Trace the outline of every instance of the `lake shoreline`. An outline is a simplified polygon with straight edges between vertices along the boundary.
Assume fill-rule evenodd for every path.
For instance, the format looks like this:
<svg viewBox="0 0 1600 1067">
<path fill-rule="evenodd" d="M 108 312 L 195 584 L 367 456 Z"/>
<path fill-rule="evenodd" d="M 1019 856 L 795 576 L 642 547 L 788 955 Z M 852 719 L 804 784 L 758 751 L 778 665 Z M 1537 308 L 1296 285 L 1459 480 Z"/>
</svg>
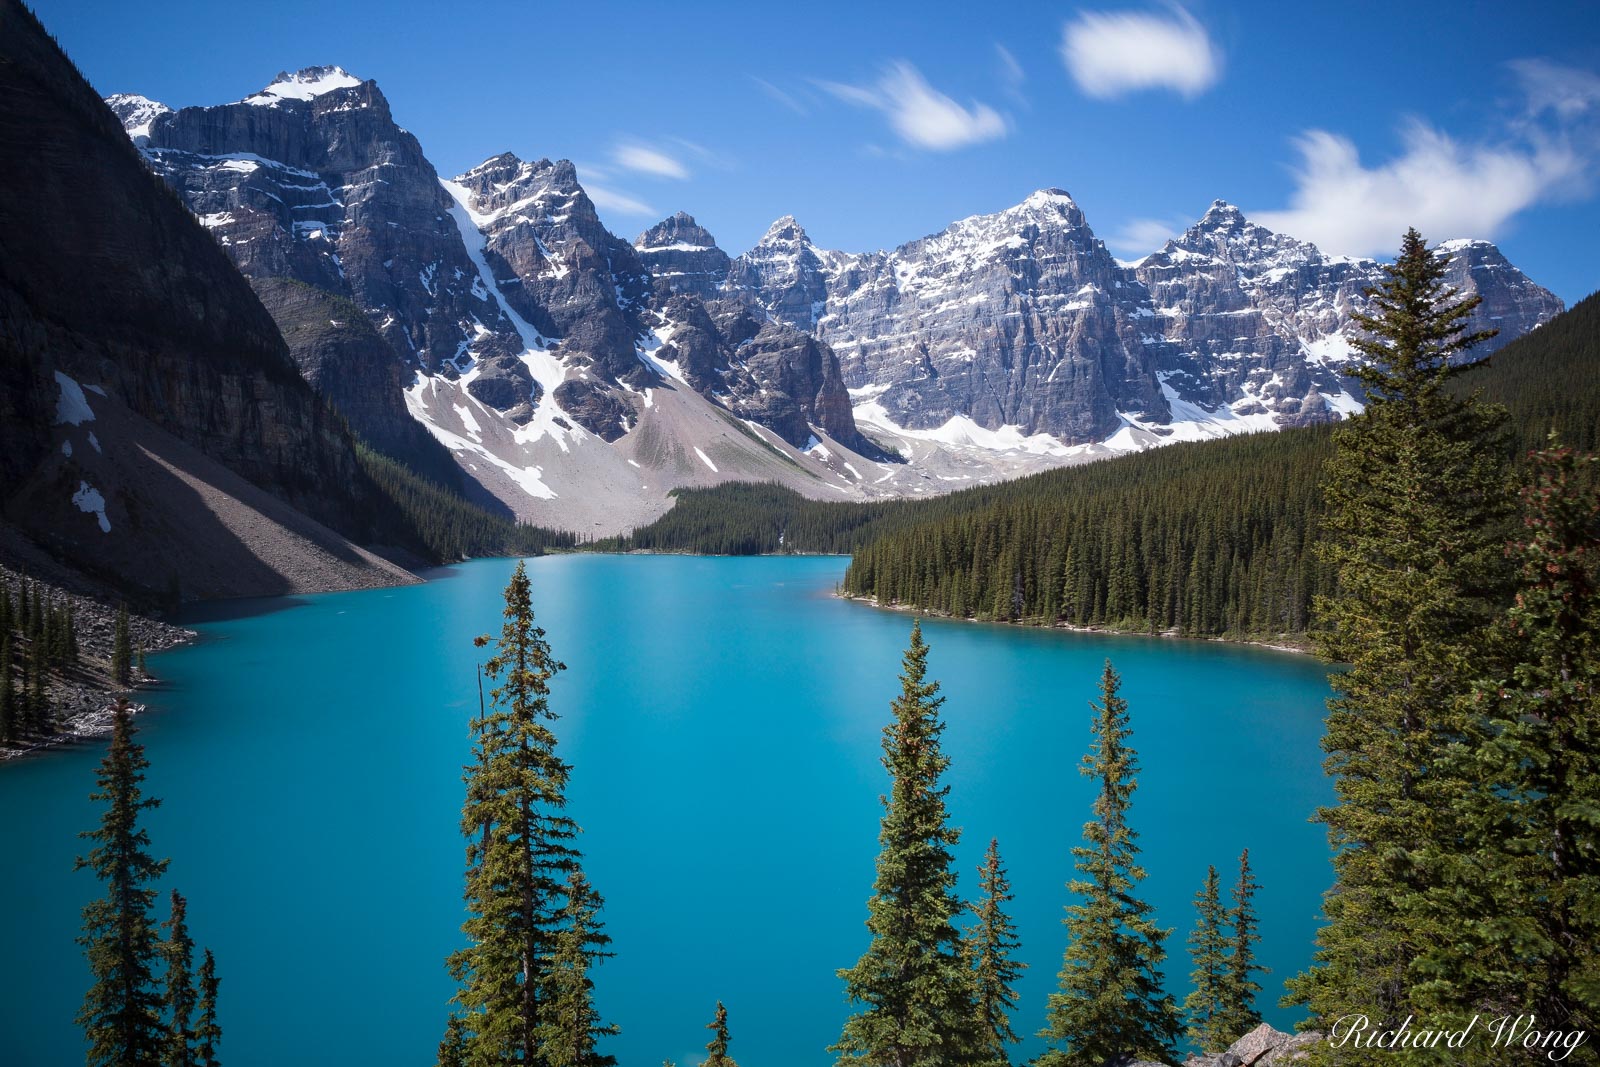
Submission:
<svg viewBox="0 0 1600 1067">
<path fill-rule="evenodd" d="M 1020 628 L 1118 636 L 1141 637 L 1258 647 L 1299 656 L 1315 657 L 1315 653 L 1308 647 L 1287 643 L 1287 634 L 1275 641 L 1254 638 L 1204 637 L 1185 635 L 1173 630 L 1161 631 L 1138 630 L 1099 626 L 1082 626 L 1064 622 L 1045 623 L 986 619 L 964 616 L 958 617 L 948 613 L 901 604 L 882 604 L 877 597 L 852 595 L 836 591 L 830 595 L 844 601 L 861 603 L 878 610 L 919 614 L 928 618 L 959 622 Z"/>
</svg>

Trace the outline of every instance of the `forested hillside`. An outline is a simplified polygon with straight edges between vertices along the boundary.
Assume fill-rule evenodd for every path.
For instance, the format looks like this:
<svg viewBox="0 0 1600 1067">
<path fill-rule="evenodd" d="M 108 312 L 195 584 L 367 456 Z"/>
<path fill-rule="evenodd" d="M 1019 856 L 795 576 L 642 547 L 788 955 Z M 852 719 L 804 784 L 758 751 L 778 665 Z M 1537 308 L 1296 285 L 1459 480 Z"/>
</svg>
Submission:
<svg viewBox="0 0 1600 1067">
<path fill-rule="evenodd" d="M 850 552 L 855 556 L 843 582 L 846 593 L 938 612 L 987 619 L 1229 636 L 1296 634 L 1306 631 L 1313 596 L 1328 589 L 1329 575 L 1308 553 L 1322 508 L 1318 483 L 1332 443 L 1329 426 L 1179 445 L 926 500 L 873 504 L 811 502 L 778 487 L 739 485 L 684 492 L 668 515 L 626 538 L 598 545 L 610 549 L 748 554 L 778 552 Z M 1484 368 L 1464 376 L 1461 389 L 1478 390 L 1510 411 L 1512 432 L 1506 446 L 1524 454 L 1556 428 L 1568 444 L 1593 450 L 1600 434 L 1600 294 L 1497 353 Z"/>
</svg>

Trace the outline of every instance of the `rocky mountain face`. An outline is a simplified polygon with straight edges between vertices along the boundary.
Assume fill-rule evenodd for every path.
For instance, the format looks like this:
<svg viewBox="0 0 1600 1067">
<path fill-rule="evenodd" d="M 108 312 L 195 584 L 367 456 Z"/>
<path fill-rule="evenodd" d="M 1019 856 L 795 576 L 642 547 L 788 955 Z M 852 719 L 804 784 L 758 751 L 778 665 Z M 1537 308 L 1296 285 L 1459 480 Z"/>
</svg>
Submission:
<svg viewBox="0 0 1600 1067">
<path fill-rule="evenodd" d="M 864 497 L 926 491 L 1165 442 L 1329 420 L 1361 405 L 1343 370 L 1353 356 L 1348 331 L 1382 265 L 1335 256 L 1257 225 L 1220 200 L 1188 231 L 1135 264 L 1115 260 L 1066 191 L 1043 189 L 1004 211 L 971 217 L 891 251 L 853 254 L 819 248 L 792 217 L 780 218 L 751 250 L 732 258 L 693 217 L 680 211 L 627 242 L 606 229 L 571 163 L 503 154 L 442 182 L 414 138 L 397 126 L 378 87 L 333 66 L 282 74 L 264 90 L 234 104 L 174 110 L 139 96 L 109 98 L 128 134 L 255 285 L 307 377 L 379 448 L 438 475 L 446 449 L 461 472 L 523 516 L 562 523 L 558 471 L 570 484 L 639 482 L 651 494 L 742 467 L 765 470 L 774 446 L 794 463 L 802 487 Z M 1485 297 L 1478 319 L 1510 339 L 1548 320 L 1562 306 L 1483 241 L 1448 242 L 1454 285 Z M 716 463 L 695 441 L 672 436 L 739 425 L 753 454 Z"/>
<path fill-rule="evenodd" d="M 643 266 L 649 271 L 658 300 L 665 300 L 676 294 L 689 294 L 705 299 L 715 299 L 726 281 L 731 263 L 730 257 L 718 246 L 711 234 L 686 213 L 679 212 L 642 233 L 633 245 Z"/>
<path fill-rule="evenodd" d="M 164 591 L 174 564 L 167 533 L 176 526 L 204 532 L 217 518 L 198 501 L 222 479 L 237 483 L 227 493 L 277 498 L 363 542 L 386 538 L 374 489 L 357 466 L 351 439 L 299 374 L 274 322 L 229 259 L 165 185 L 151 175 L 112 114 L 25 8 L 14 0 L 0 0 L 0 141 L 0 231 L 5 250 L 0 260 L 0 481 L 7 519 L 62 558 L 128 587 Z M 228 551 L 220 534 L 212 556 Z M 340 540 L 321 528 L 325 545 Z"/>
<path fill-rule="evenodd" d="M 1339 369 L 1351 359 L 1350 316 L 1367 305 L 1362 291 L 1383 277 L 1376 261 L 1325 256 L 1314 246 L 1249 223 L 1238 209 L 1219 200 L 1183 235 L 1133 265 L 1113 260 L 1066 192 L 1044 189 L 1004 212 L 961 220 L 942 232 L 888 252 L 851 256 L 815 248 L 791 218 L 780 219 L 756 248 L 733 262 L 727 285 L 747 293 L 772 316 L 812 332 L 835 348 L 862 415 L 911 431 L 937 429 L 958 418 L 987 429 L 1015 428 L 1023 437 L 1044 433 L 1067 445 L 1085 445 L 1125 435 L 1132 445 L 1229 429 L 1265 429 L 1325 420 L 1360 406 Z M 1488 241 L 1449 241 L 1452 285 L 1484 298 L 1474 324 L 1501 329 L 1490 350 L 1559 314 L 1562 302 L 1521 275 Z"/>
</svg>

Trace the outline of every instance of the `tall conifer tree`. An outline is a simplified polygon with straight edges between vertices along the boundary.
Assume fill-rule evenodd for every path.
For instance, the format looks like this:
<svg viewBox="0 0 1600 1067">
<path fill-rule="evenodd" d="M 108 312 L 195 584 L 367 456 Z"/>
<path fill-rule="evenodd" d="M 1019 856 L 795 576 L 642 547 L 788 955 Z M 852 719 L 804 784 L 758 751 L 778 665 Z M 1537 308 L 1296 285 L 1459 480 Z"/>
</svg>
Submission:
<svg viewBox="0 0 1600 1067">
<path fill-rule="evenodd" d="M 9 631 L 0 636 L 0 742 L 13 742 L 20 736 L 18 702 L 12 679 L 12 641 Z"/>
<path fill-rule="evenodd" d="M 1218 1018 L 1218 1027 L 1232 1042 L 1255 1028 L 1263 1022 L 1254 999 L 1262 989 L 1255 977 L 1268 969 L 1256 962 L 1255 947 L 1259 940 L 1254 902 L 1255 894 L 1262 888 L 1255 881 L 1249 858 L 1249 852 L 1246 848 L 1240 855 L 1238 879 L 1232 888 L 1232 906 L 1227 913 L 1232 925 L 1226 974 L 1225 995 Z"/>
<path fill-rule="evenodd" d="M 1184 1001 L 1183 1007 L 1188 1020 L 1188 1038 L 1204 1053 L 1222 1052 L 1239 1036 L 1226 1029 L 1222 1016 L 1227 998 L 1228 966 L 1227 949 L 1226 910 L 1221 900 L 1219 879 L 1215 866 L 1208 866 L 1207 875 L 1195 899 L 1197 921 L 1188 938 L 1194 968 L 1191 975 L 1192 990 Z"/>
<path fill-rule="evenodd" d="M 193 955 L 194 943 L 188 932 L 186 917 L 187 901 L 176 889 L 170 893 L 170 918 L 163 924 L 169 933 L 160 946 L 160 953 L 164 966 L 164 1004 L 169 1032 L 166 1048 L 161 1062 L 163 1067 L 195 1067 L 194 1038 L 194 1014 L 196 1006 L 196 994 L 193 971 Z"/>
<path fill-rule="evenodd" d="M 1155 926 L 1152 907 L 1135 892 L 1146 874 L 1137 862 L 1137 836 L 1127 818 L 1136 783 L 1137 755 L 1129 744 L 1128 704 L 1118 695 L 1120 680 L 1108 659 L 1101 678 L 1101 702 L 1092 705 L 1094 742 L 1079 769 L 1098 784 L 1092 820 L 1084 825 L 1084 844 L 1071 849 L 1079 875 L 1067 887 L 1079 900 L 1066 907 L 1067 946 L 1057 992 L 1050 995 L 1046 1028 L 1039 1033 L 1052 1047 L 1036 1061 L 1042 1067 L 1101 1067 L 1106 1061 L 1129 1054 L 1142 1059 L 1170 1059 L 1182 1024 L 1179 1009 L 1163 988 L 1164 943 L 1170 932 Z"/>
<path fill-rule="evenodd" d="M 132 655 L 130 642 L 128 613 L 125 604 L 119 604 L 114 626 L 113 646 L 110 664 L 110 668 L 113 680 L 117 685 L 126 686 L 131 681 Z"/>
<path fill-rule="evenodd" d="M 450 956 L 449 970 L 462 985 L 455 996 L 469 1064 L 544 1064 L 553 1055 L 593 1056 L 592 1048 L 572 1050 L 573 1043 L 545 1048 L 545 1044 L 573 1031 L 554 1011 L 574 1009 L 572 959 L 581 955 L 585 966 L 599 958 L 598 896 L 576 874 L 580 856 L 574 844 L 579 828 L 565 812 L 569 767 L 556 754 L 556 738 L 549 724 L 558 717 L 549 707 L 549 680 L 565 666 L 553 658 L 543 630 L 535 625 L 527 569 L 519 562 L 506 591 L 503 629 L 483 672 L 500 683 L 472 723 L 475 762 L 467 768 L 462 830 L 467 839 L 466 898 L 470 914 L 463 927 L 470 944 Z M 592 1015 L 578 1024 L 593 1036 L 611 1032 Z M 600 1064 L 604 1059 L 579 1059 L 563 1062 Z M 585 997 L 588 989 L 586 973 L 578 978 Z"/>
<path fill-rule="evenodd" d="M 1431 996 L 1472 1008 L 1531 1013 L 1546 1027 L 1593 1032 L 1600 1027 L 1600 794 L 1600 500 L 1593 472 L 1600 459 L 1562 447 L 1554 439 L 1535 455 L 1521 497 L 1522 527 L 1507 551 L 1518 570 L 1514 603 L 1495 628 L 1504 650 L 1503 667 L 1478 685 L 1473 732 L 1455 756 L 1474 783 L 1454 800 L 1469 850 L 1452 871 L 1454 878 L 1436 891 L 1440 907 L 1454 907 L 1461 919 L 1461 937 L 1425 948 L 1422 962 Z"/>
<path fill-rule="evenodd" d="M 873 939 L 856 965 L 839 971 L 849 999 L 863 1006 L 848 1019 L 832 1051 L 839 1053 L 838 1063 L 893 1067 L 927 1067 L 968 1063 L 973 1053 L 973 985 L 955 922 L 963 907 L 957 895 L 952 850 L 959 840 L 959 830 L 949 825 L 945 802 L 949 788 L 941 782 L 950 760 L 942 753 L 939 685 L 926 679 L 928 647 L 923 641 L 919 623 L 914 623 L 901 674 L 902 692 L 892 703 L 892 720 L 883 730 L 884 765 L 892 778 L 879 833 L 880 850 L 866 924 Z"/>
<path fill-rule="evenodd" d="M 714 1020 L 706 1027 L 714 1032 L 712 1039 L 706 1046 L 708 1056 L 700 1067 L 737 1067 L 737 1063 L 729 1054 L 730 1040 L 727 1011 L 722 1002 L 718 1000 Z"/>
<path fill-rule="evenodd" d="M 1334 847 L 1335 889 L 1327 895 L 1314 968 L 1290 982 L 1291 1000 L 1311 1007 L 1310 1025 L 1325 1026 L 1344 1014 L 1365 1014 L 1377 1029 L 1394 1028 L 1418 1007 L 1413 988 L 1423 978 L 1412 967 L 1425 945 L 1454 936 L 1455 916 L 1430 904 L 1429 890 L 1443 881 L 1450 858 L 1439 853 L 1461 847 L 1459 828 L 1451 824 L 1451 801 L 1463 786 L 1444 770 L 1443 753 L 1462 736 L 1470 678 L 1487 653 L 1487 627 L 1502 600 L 1505 500 L 1501 440 L 1504 412 L 1460 396 L 1450 383 L 1471 369 L 1459 356 L 1491 332 L 1468 332 L 1468 319 L 1479 298 L 1462 298 L 1442 281 L 1447 264 L 1411 229 L 1384 283 L 1370 292 L 1372 313 L 1354 319 L 1366 332 L 1353 343 L 1369 360 L 1351 370 L 1368 392 L 1367 408 L 1338 430 L 1323 484 L 1328 510 L 1318 551 L 1337 574 L 1337 593 L 1319 600 L 1320 652 L 1350 669 L 1335 673 L 1324 745 L 1327 771 L 1335 778 L 1337 804 L 1319 811 Z"/>
<path fill-rule="evenodd" d="M 148 833 L 138 825 L 141 813 L 158 806 L 159 800 L 142 795 L 141 787 L 148 764 L 141 744 L 134 740 L 135 731 L 128 703 L 120 699 L 114 707 L 113 735 L 97 776 L 98 789 L 90 798 L 106 805 L 99 829 L 79 835 L 94 843 L 88 857 L 77 860 L 77 868 L 90 868 L 106 886 L 105 896 L 84 906 L 83 932 L 78 941 L 85 949 L 94 980 L 77 1017 L 90 1045 L 87 1060 L 90 1067 L 154 1067 L 165 1052 L 167 1033 L 161 1017 L 162 997 L 152 972 L 159 953 L 156 924 L 150 913 L 157 893 L 149 885 L 163 874 L 167 861 L 151 857 Z"/>
<path fill-rule="evenodd" d="M 1013 958 L 1020 947 L 1014 923 L 1005 908 L 1013 898 L 1007 873 L 1000 856 L 997 839 L 991 839 L 983 865 L 979 867 L 981 897 L 972 907 L 975 922 L 968 928 L 965 946 L 973 973 L 977 1036 L 976 1063 L 984 1067 L 1005 1067 L 1009 1062 L 1009 1046 L 1021 1040 L 1009 1023 L 1017 1002 L 1014 986 L 1026 964 Z"/>
<path fill-rule="evenodd" d="M 219 981 L 212 952 L 209 948 L 204 951 L 202 964 L 199 971 L 197 1011 L 195 1034 L 196 1061 L 199 1067 L 220 1067 L 219 1048 L 222 1034 L 217 1015 Z"/>
</svg>

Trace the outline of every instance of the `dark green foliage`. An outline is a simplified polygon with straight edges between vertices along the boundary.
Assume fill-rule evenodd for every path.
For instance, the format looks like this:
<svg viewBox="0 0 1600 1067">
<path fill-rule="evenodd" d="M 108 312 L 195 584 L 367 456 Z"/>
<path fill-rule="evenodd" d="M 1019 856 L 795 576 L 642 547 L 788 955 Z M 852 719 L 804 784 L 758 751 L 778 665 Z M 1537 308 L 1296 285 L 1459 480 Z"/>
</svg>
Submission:
<svg viewBox="0 0 1600 1067">
<path fill-rule="evenodd" d="M 448 1020 L 445 1034 L 439 1045 L 436 1063 L 438 1067 L 468 1067 L 466 1031 L 460 1017 L 452 1015 Z"/>
<path fill-rule="evenodd" d="M 575 534 L 513 521 L 485 510 L 357 441 L 355 454 L 366 474 L 402 516 L 394 525 L 405 525 L 435 561 L 445 562 L 474 557 L 542 555 L 547 549 L 576 547 Z"/>
<path fill-rule="evenodd" d="M 195 1035 L 193 1025 L 197 998 L 192 971 L 194 943 L 188 932 L 186 917 L 186 899 L 174 889 L 170 895 L 170 917 L 164 924 L 169 934 L 158 947 L 164 966 L 164 1006 L 168 1030 L 165 1049 L 161 1061 L 162 1067 L 195 1067 L 196 1061 L 194 1049 Z"/>
<path fill-rule="evenodd" d="M 556 754 L 556 738 L 549 724 L 558 717 L 549 707 L 549 680 L 564 666 L 552 658 L 543 630 L 535 625 L 526 568 L 519 562 L 506 590 L 503 631 L 483 672 L 500 683 L 472 723 L 475 762 L 467 768 L 462 830 L 467 840 L 466 899 L 470 915 L 462 927 L 470 944 L 449 957 L 449 970 L 461 985 L 455 997 L 461 1009 L 450 1025 L 460 1028 L 467 1061 L 473 1064 L 602 1064 L 610 1061 L 593 1053 L 593 1038 L 609 1032 L 593 1010 L 588 968 L 600 958 L 605 941 L 596 918 L 601 900 L 578 874 L 577 825 L 564 811 L 570 768 Z"/>
<path fill-rule="evenodd" d="M 1339 802 L 1319 812 L 1335 849 L 1336 890 L 1327 896 L 1314 969 L 1291 982 L 1294 1000 L 1311 1008 L 1314 1022 L 1326 1025 L 1344 1014 L 1365 1013 L 1377 1029 L 1393 1028 L 1415 1011 L 1458 1009 L 1459 1003 L 1416 989 L 1429 980 L 1414 964 L 1425 947 L 1454 938 L 1457 917 L 1429 897 L 1461 850 L 1459 831 L 1451 817 L 1452 800 L 1467 786 L 1444 766 L 1443 755 L 1461 737 L 1471 677 L 1489 651 L 1484 635 L 1502 603 L 1506 517 L 1503 412 L 1446 388 L 1451 381 L 1474 368 L 1453 358 L 1483 336 L 1462 332 L 1477 298 L 1460 299 L 1443 284 L 1444 262 L 1411 230 L 1386 282 L 1373 294 L 1374 316 L 1357 319 L 1369 335 L 1356 343 L 1371 361 L 1355 371 L 1370 395 L 1367 409 L 1338 430 L 1325 481 L 1327 508 L 1319 554 L 1338 573 L 1338 591 L 1318 602 L 1320 651 L 1350 668 L 1334 674 L 1324 747 Z"/>
<path fill-rule="evenodd" d="M 1546 1025 L 1591 1032 L 1600 1024 L 1600 720 L 1600 497 L 1592 472 L 1600 459 L 1552 442 L 1535 456 L 1521 494 L 1521 529 L 1508 548 L 1510 563 L 1518 568 L 1513 603 L 1493 628 L 1505 654 L 1477 685 L 1465 740 L 1451 754 L 1452 770 L 1473 784 L 1453 799 L 1467 847 L 1433 894 L 1436 905 L 1458 915 L 1459 936 L 1425 949 L 1420 964 L 1429 998 L 1461 1004 L 1463 1012 L 1479 1005 L 1534 1014 Z"/>
<path fill-rule="evenodd" d="M 973 981 L 955 922 L 963 907 L 957 895 L 952 850 L 959 841 L 959 830 L 949 825 L 943 776 L 950 762 L 942 752 L 939 685 L 926 679 L 928 646 L 922 640 L 920 624 L 914 624 L 903 661 L 902 692 L 892 703 L 892 718 L 883 731 L 884 765 L 892 781 L 879 832 L 880 850 L 866 924 L 873 938 L 856 965 L 839 971 L 849 1000 L 862 1006 L 845 1023 L 840 1039 L 830 1050 L 839 1053 L 838 1063 L 896 1067 L 930 1067 L 971 1062 L 974 1046 Z"/>
<path fill-rule="evenodd" d="M 1182 1006 L 1188 1021 L 1188 1037 L 1204 1054 L 1224 1051 L 1238 1036 L 1221 1025 L 1222 1006 L 1227 996 L 1228 972 L 1226 914 L 1221 899 L 1218 875 L 1214 866 L 1209 866 L 1206 878 L 1195 899 L 1197 922 L 1188 939 L 1194 967 L 1190 977 L 1193 987 Z"/>
<path fill-rule="evenodd" d="M 12 677 L 12 638 L 7 632 L 0 636 L 0 742 L 9 743 L 18 739 L 21 732 L 18 713 L 18 703 Z"/>
<path fill-rule="evenodd" d="M 1020 947 L 1014 924 L 1005 907 L 1013 898 L 1007 873 L 1002 863 L 996 839 L 991 839 L 983 865 L 979 867 L 981 897 L 971 908 L 975 920 L 968 929 L 963 947 L 973 974 L 977 1038 L 974 1062 L 979 1067 L 1008 1067 L 1008 1046 L 1021 1040 L 1009 1023 L 1017 1003 L 1014 986 L 1026 964 L 1015 960 L 1014 955 Z"/>
<path fill-rule="evenodd" d="M 156 894 L 149 884 L 160 877 L 168 862 L 151 857 L 148 833 L 138 825 L 140 813 L 158 806 L 159 800 L 143 797 L 140 786 L 148 763 L 135 734 L 128 702 L 120 699 L 116 705 L 112 740 L 97 774 L 98 789 L 90 798 L 106 805 L 99 829 L 79 835 L 95 843 L 87 858 L 78 859 L 76 867 L 91 869 L 106 886 L 105 896 L 84 906 L 83 931 L 77 942 L 84 947 L 94 981 L 77 1017 L 90 1044 L 87 1061 L 92 1067 L 150 1067 L 161 1060 L 168 1035 L 161 1016 L 162 996 L 152 972 L 159 952 L 156 924 L 150 913 Z"/>
<path fill-rule="evenodd" d="M 597 1039 L 619 1033 L 619 1027 L 603 1022 L 593 1003 L 593 983 L 588 973 L 594 964 L 608 955 L 609 937 L 603 933 L 598 914 L 604 903 L 578 870 L 570 871 L 561 925 L 557 931 L 546 968 L 548 990 L 539 1030 L 541 1062 L 549 1067 L 615 1067 L 616 1058 L 597 1052 Z"/>
<path fill-rule="evenodd" d="M 1310 628 L 1314 598 L 1333 592 L 1333 570 L 1311 552 L 1324 508 L 1319 489 L 1325 461 L 1333 452 L 1330 426 L 1170 447 L 924 500 L 864 504 L 811 501 L 778 486 L 730 485 L 678 492 L 670 513 L 628 537 L 596 544 L 601 549 L 729 553 L 854 552 L 843 586 L 848 594 L 964 617 L 1218 636 L 1300 634 Z M 1536 446 L 1553 424 L 1579 447 L 1595 447 L 1600 429 L 1600 300 L 1597 294 L 1496 354 L 1489 368 L 1472 376 L 1487 398 L 1508 406 L 1525 445 Z"/>
<path fill-rule="evenodd" d="M 1218 1017 L 1218 1029 L 1236 1039 L 1261 1025 L 1262 1019 L 1255 1005 L 1255 997 L 1262 989 L 1255 976 L 1266 973 L 1267 968 L 1255 962 L 1255 947 L 1259 940 L 1253 899 L 1261 887 L 1254 880 L 1247 849 L 1241 853 L 1238 879 L 1232 890 L 1232 907 L 1229 913 L 1233 928 L 1231 933 L 1226 977 L 1225 994 Z"/>
<path fill-rule="evenodd" d="M 730 1041 L 726 1007 L 718 1000 L 714 1019 L 706 1028 L 713 1031 L 713 1038 L 706 1046 L 708 1056 L 700 1067 L 737 1067 L 737 1063 L 729 1054 Z"/>
<path fill-rule="evenodd" d="M 1137 834 L 1128 823 L 1128 810 L 1136 787 L 1137 755 L 1130 745 L 1128 706 L 1118 694 L 1120 679 L 1108 660 L 1102 673 L 1100 703 L 1092 703 L 1094 740 L 1080 771 L 1097 782 L 1099 790 L 1093 806 L 1094 818 L 1083 826 L 1084 844 L 1071 849 L 1079 876 L 1067 885 L 1077 901 L 1066 906 L 1067 944 L 1057 992 L 1050 995 L 1046 1028 L 1039 1033 L 1052 1047 L 1036 1061 L 1039 1067 L 1099 1067 L 1115 1057 L 1131 1055 L 1138 1059 L 1170 1060 L 1182 1024 L 1178 1007 L 1163 989 L 1164 943 L 1170 932 L 1154 925 L 1151 906 L 1136 894 L 1146 872 L 1137 864 Z"/>
<path fill-rule="evenodd" d="M 205 949 L 199 975 L 198 1016 L 195 1031 L 195 1051 L 197 1067 L 220 1067 L 219 1048 L 222 1034 L 216 1011 L 219 980 L 216 974 L 214 957 L 211 949 Z"/>
<path fill-rule="evenodd" d="M 119 686 L 126 686 L 131 682 L 132 659 L 127 608 L 125 604 L 119 604 L 115 622 L 113 645 L 110 663 L 110 669 L 113 682 Z"/>
</svg>

